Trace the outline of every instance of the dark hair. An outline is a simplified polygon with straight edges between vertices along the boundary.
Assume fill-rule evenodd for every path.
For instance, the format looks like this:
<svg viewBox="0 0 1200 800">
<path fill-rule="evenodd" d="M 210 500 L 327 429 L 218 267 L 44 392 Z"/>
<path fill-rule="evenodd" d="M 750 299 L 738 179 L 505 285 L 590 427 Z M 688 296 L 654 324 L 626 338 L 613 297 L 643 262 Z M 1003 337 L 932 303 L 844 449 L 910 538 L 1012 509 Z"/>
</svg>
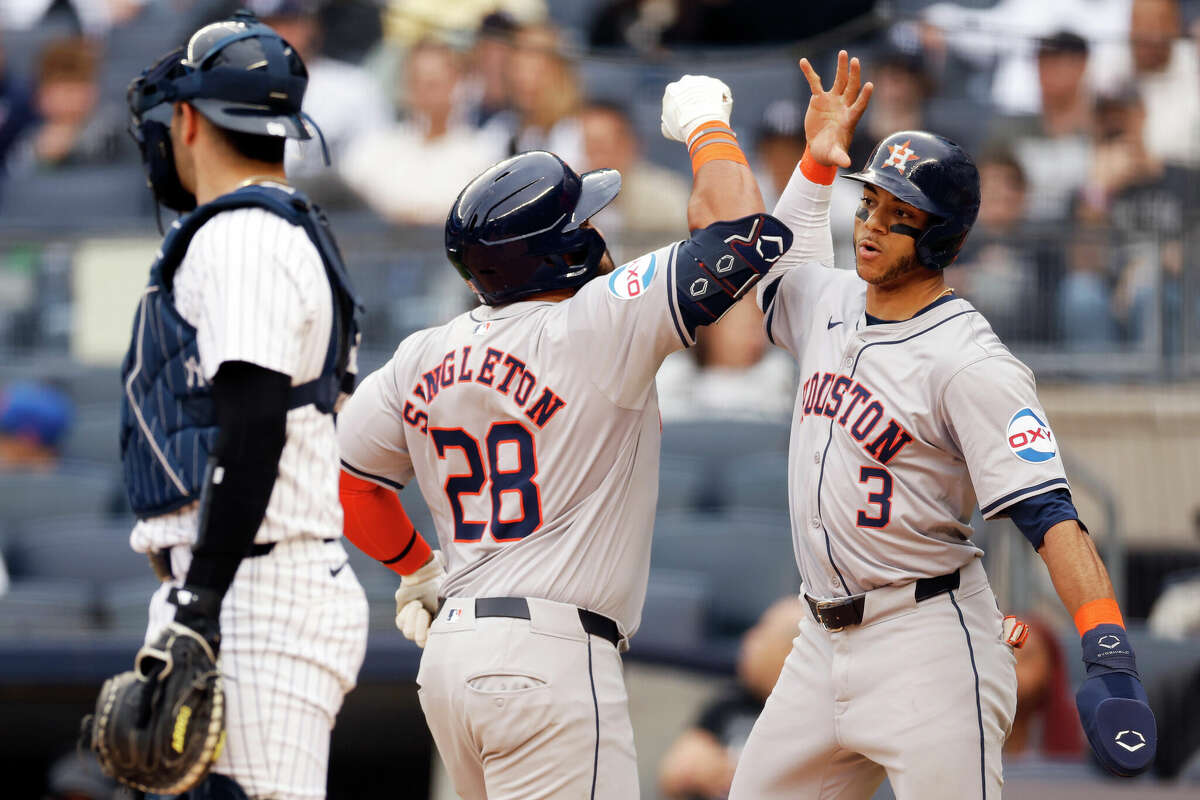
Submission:
<svg viewBox="0 0 1200 800">
<path fill-rule="evenodd" d="M 213 126 L 231 148 L 244 158 L 256 161 L 273 164 L 283 163 L 286 138 L 231 130 Z"/>
<path fill-rule="evenodd" d="M 1013 151 L 1005 145 L 995 145 L 987 148 L 982 154 L 979 160 L 980 166 L 989 165 L 999 166 L 1009 170 L 1013 174 L 1022 190 L 1028 189 L 1028 180 L 1025 170 Z"/>
<path fill-rule="evenodd" d="M 1062 30 L 1048 37 L 1042 38 L 1039 42 L 1038 55 L 1069 54 L 1087 56 L 1089 52 L 1089 45 L 1084 38 L 1073 32 Z"/>
</svg>

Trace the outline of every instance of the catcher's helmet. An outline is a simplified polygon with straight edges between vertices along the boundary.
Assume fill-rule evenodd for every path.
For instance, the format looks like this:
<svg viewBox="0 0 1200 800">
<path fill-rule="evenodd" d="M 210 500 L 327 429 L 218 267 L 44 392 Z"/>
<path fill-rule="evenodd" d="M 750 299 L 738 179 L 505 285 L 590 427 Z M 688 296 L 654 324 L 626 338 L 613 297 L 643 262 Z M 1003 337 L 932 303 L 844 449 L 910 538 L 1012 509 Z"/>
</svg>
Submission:
<svg viewBox="0 0 1200 800">
<path fill-rule="evenodd" d="M 596 275 L 606 246 L 596 229 L 580 226 L 591 216 L 606 206 L 620 191 L 621 177 L 615 169 L 599 169 L 579 175 L 553 153 L 531 150 L 498 163 L 474 179 L 461 192 L 448 215 L 445 230 L 447 256 L 475 292 L 481 303 L 492 305 L 505 303 L 547 290 L 578 287 Z"/>
<path fill-rule="evenodd" d="M 174 103 L 186 101 L 218 128 L 265 136 L 310 139 L 310 129 L 320 133 L 310 118 L 300 110 L 309 77 L 299 54 L 273 30 L 248 12 L 239 12 L 230 18 L 203 27 L 190 37 L 188 44 L 165 55 L 131 82 L 126 93 L 131 116 L 130 132 L 140 148 L 152 189 L 159 200 L 169 207 L 183 212 L 195 206 L 195 199 L 179 185 L 168 133 Z"/>
<path fill-rule="evenodd" d="M 953 142 L 939 135 L 921 131 L 902 131 L 888 136 L 876 146 L 863 170 L 845 177 L 885 190 L 901 200 L 932 215 L 935 219 L 916 239 L 917 257 L 921 264 L 932 269 L 942 270 L 953 262 L 977 216 L 980 203 L 980 182 L 978 170 L 969 155 Z"/>
</svg>

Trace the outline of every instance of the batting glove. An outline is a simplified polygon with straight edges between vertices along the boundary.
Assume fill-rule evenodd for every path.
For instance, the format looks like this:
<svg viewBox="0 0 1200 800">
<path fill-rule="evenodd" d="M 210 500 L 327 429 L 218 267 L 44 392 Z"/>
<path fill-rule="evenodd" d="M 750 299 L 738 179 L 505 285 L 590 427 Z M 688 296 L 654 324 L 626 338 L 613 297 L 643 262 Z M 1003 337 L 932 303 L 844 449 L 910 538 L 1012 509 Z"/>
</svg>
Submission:
<svg viewBox="0 0 1200 800">
<path fill-rule="evenodd" d="M 1156 723 L 1136 667 L 1135 657 L 1125 629 L 1117 624 L 1101 624 L 1086 632 L 1082 638 L 1083 659 L 1088 676 L 1076 695 L 1076 702 L 1082 724 L 1090 745 L 1098 760 L 1108 771 L 1120 776 L 1131 776 L 1139 774 L 1151 766 L 1156 752 Z"/>
<path fill-rule="evenodd" d="M 704 122 L 719 121 L 728 126 L 732 109 L 732 92 L 723 81 L 707 76 L 685 75 L 678 80 L 667 85 L 663 97 L 661 120 L 661 131 L 665 138 L 686 143 L 696 128 Z"/>
<path fill-rule="evenodd" d="M 441 551 L 434 551 L 428 562 L 414 573 L 401 577 L 401 584 L 395 593 L 396 607 L 396 625 L 406 638 L 423 648 L 426 642 L 430 623 L 437 612 L 439 595 L 446 576 Z"/>
</svg>

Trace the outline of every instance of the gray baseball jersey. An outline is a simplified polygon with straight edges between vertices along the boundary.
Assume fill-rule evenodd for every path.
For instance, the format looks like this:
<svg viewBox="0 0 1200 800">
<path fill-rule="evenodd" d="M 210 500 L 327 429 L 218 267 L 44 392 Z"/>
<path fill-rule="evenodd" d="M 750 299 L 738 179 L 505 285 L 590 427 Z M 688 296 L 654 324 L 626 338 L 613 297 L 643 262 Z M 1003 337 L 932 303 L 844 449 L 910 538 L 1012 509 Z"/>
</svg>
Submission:
<svg viewBox="0 0 1200 800">
<path fill-rule="evenodd" d="M 496 307 L 480 306 L 442 326 L 418 332 L 402 342 L 390 362 L 364 380 L 339 415 L 338 432 L 344 466 L 367 479 L 398 488 L 416 478 L 431 511 L 449 576 L 441 592 L 447 597 L 528 596 L 568 603 L 612 617 L 627 636 L 638 627 L 647 583 L 658 478 L 661 425 L 654 376 L 666 355 L 691 343 L 672 292 L 677 245 L 669 245 L 586 284 L 571 298 L 560 302 L 524 301 Z"/>
<path fill-rule="evenodd" d="M 1055 439 L 1037 399 L 1033 375 L 1000 341 L 982 315 L 968 301 L 949 294 L 909 320 L 869 325 L 865 314 L 866 284 L 854 272 L 787 260 L 804 256 L 794 248 L 770 274 L 759 292 L 769 339 L 796 356 L 801 384 L 794 410 L 790 443 L 789 488 L 794 547 L 806 592 L 815 597 L 839 597 L 905 581 L 949 573 L 982 554 L 970 541 L 970 519 L 977 501 L 985 517 L 999 516 L 1015 502 L 1057 488 L 1068 488 Z"/>
</svg>

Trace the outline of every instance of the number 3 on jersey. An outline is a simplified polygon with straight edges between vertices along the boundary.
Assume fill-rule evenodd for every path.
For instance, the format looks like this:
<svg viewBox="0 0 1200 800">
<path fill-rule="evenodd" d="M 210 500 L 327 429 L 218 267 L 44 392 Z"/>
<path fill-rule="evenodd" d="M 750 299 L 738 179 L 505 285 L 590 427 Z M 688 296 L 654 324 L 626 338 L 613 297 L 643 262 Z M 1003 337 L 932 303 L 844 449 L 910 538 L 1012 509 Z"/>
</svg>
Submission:
<svg viewBox="0 0 1200 800">
<path fill-rule="evenodd" d="M 878 513 L 873 515 L 868 513 L 866 509 L 857 511 L 857 523 L 858 527 L 881 528 L 886 527 L 890 521 L 893 480 L 891 474 L 884 468 L 863 466 L 860 470 L 860 483 L 867 484 L 869 489 L 873 487 L 873 481 L 879 481 L 879 491 L 869 491 L 867 498 L 868 503 L 876 506 Z"/>
<path fill-rule="evenodd" d="M 430 428 L 429 433 L 435 445 L 439 459 L 446 459 L 448 450 L 457 449 L 463 453 L 470 472 L 449 475 L 444 486 L 454 519 L 454 540 L 461 542 L 479 542 L 488 526 L 496 542 L 518 541 L 538 529 L 542 523 L 539 488 L 533 479 L 537 476 L 536 451 L 532 434 L 519 422 L 495 422 L 487 432 L 484 451 L 477 440 L 462 428 Z M 490 520 L 474 521 L 465 519 L 462 495 L 481 495 L 490 476 Z M 520 517 L 515 519 L 503 519 L 502 509 L 505 494 L 519 494 Z M 483 460 L 486 451 L 486 468 Z"/>
</svg>

